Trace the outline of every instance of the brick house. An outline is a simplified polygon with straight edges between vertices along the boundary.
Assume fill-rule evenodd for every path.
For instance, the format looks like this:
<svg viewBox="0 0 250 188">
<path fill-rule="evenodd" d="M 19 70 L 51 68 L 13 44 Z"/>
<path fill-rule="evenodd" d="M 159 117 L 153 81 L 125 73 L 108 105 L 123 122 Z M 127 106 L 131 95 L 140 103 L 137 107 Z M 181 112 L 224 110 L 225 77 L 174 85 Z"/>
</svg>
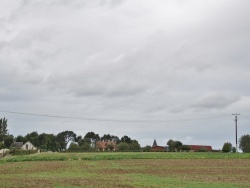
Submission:
<svg viewBox="0 0 250 188">
<path fill-rule="evenodd" d="M 105 150 L 110 149 L 106 147 L 109 145 L 113 145 L 113 146 L 114 149 L 112 150 L 116 150 L 116 142 L 110 141 L 97 141 L 96 144 L 96 148 L 98 151 L 101 150 L 105 151 Z"/>
<path fill-rule="evenodd" d="M 189 145 L 190 147 L 190 152 L 197 152 L 203 150 L 210 151 L 211 153 L 212 149 L 212 146 L 198 145 Z"/>
<path fill-rule="evenodd" d="M 166 147 L 162 146 L 158 146 L 156 141 L 155 139 L 151 148 L 151 151 L 154 152 L 162 152 L 166 151 Z"/>
</svg>

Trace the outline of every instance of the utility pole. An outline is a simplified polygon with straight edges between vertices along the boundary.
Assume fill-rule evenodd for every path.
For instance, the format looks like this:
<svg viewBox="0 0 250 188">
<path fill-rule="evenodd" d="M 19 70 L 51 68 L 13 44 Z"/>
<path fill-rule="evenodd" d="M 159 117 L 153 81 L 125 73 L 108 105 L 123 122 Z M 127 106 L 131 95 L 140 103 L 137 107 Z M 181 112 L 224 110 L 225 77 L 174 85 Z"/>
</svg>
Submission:
<svg viewBox="0 0 250 188">
<path fill-rule="evenodd" d="M 235 123 L 235 129 L 236 131 L 235 130 L 236 136 L 236 154 L 238 152 L 237 139 L 237 120 L 238 120 L 237 116 L 241 114 L 239 114 L 236 113 L 231 115 L 235 116 L 235 121 L 234 119 Z"/>
</svg>

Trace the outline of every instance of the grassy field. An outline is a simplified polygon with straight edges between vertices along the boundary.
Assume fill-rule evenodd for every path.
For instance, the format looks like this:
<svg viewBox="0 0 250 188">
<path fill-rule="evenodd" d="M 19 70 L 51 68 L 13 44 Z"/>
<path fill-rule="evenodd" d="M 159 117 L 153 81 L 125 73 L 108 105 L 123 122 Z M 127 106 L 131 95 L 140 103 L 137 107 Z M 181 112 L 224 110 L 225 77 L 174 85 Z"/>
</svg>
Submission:
<svg viewBox="0 0 250 188">
<path fill-rule="evenodd" d="M 155 188 L 158 187 L 250 187 L 250 154 L 234 154 L 212 153 L 65 153 L 44 153 L 28 156 L 20 156 L 5 158 L 0 160 L 0 187 L 94 187 L 122 187 L 126 188 L 141 187 Z"/>
</svg>

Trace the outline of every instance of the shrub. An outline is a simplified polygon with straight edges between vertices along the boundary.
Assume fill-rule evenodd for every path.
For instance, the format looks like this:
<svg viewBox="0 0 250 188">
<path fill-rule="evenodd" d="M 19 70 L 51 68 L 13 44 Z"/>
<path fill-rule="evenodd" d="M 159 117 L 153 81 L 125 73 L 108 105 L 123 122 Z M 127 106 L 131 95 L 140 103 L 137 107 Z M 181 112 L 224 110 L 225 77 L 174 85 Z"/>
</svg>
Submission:
<svg viewBox="0 0 250 188">
<path fill-rule="evenodd" d="M 232 144 L 229 142 L 225 143 L 224 144 L 222 150 L 223 152 L 227 153 L 231 151 L 232 149 Z"/>
<path fill-rule="evenodd" d="M 9 153 L 13 155 L 27 155 L 34 154 L 38 152 L 38 150 L 24 150 L 18 149 L 14 149 L 9 152 Z"/>
</svg>

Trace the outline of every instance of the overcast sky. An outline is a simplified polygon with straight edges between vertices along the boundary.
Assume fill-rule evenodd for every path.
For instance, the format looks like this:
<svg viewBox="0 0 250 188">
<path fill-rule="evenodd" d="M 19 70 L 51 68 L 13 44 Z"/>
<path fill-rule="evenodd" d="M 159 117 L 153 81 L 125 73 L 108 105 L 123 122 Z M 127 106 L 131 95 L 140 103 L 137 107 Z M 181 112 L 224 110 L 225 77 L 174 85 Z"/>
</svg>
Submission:
<svg viewBox="0 0 250 188">
<path fill-rule="evenodd" d="M 0 111 L 6 111 L 64 116 L 83 119 L 66 119 L 32 116 L 0 112 L 0 116 L 8 119 L 9 134 L 24 135 L 33 131 L 57 134 L 62 131 L 71 130 L 78 134 L 84 136 L 88 131 L 93 131 L 101 136 L 108 133 L 119 136 L 127 135 L 139 141 L 142 146 L 152 145 L 154 138 L 159 145 L 165 145 L 170 138 L 181 141 L 185 144 L 211 145 L 215 149 L 221 149 L 225 141 L 235 144 L 235 128 L 232 113 L 240 113 L 238 124 L 238 137 L 244 134 L 250 134 L 250 25 L 249 0 L 208 0 L 94 0 L 0 0 Z M 97 121 L 84 119 L 97 119 Z"/>
</svg>

